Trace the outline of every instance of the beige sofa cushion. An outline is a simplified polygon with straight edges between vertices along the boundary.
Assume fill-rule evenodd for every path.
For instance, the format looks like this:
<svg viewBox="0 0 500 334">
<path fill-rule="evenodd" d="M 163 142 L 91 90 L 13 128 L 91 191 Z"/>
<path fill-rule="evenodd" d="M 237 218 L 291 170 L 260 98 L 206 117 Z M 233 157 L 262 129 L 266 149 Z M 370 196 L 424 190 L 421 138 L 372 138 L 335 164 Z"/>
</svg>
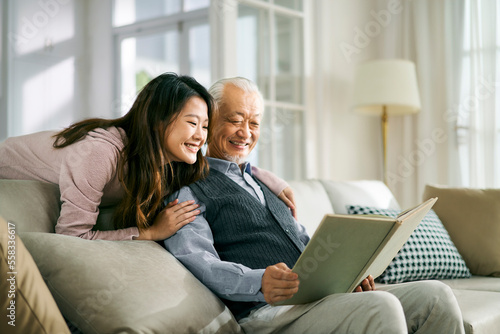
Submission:
<svg viewBox="0 0 500 334">
<path fill-rule="evenodd" d="M 453 291 L 460 307 L 462 314 L 466 334 L 486 333 L 491 334 L 500 332 L 498 325 L 500 322 L 500 293 L 485 291 L 461 290 L 454 289 Z"/>
<path fill-rule="evenodd" d="M 21 240 L 17 235 L 17 227 L 14 223 L 6 221 L 0 216 L 0 267 L 2 271 L 0 285 L 0 333 L 39 334 L 69 334 L 70 332 L 62 316 L 33 259 Z M 9 274 L 11 272 L 16 274 Z"/>
<path fill-rule="evenodd" d="M 54 227 L 60 211 L 59 189 L 57 185 L 38 181 L 24 180 L 0 180 L 0 214 L 5 219 L 16 223 L 18 233 L 30 231 L 37 232 L 54 232 Z"/>
<path fill-rule="evenodd" d="M 38 266 L 63 315 L 85 333 L 180 333 L 205 331 L 211 333 L 225 332 L 238 333 L 241 329 L 231 313 L 220 300 L 203 285 L 170 254 L 156 242 L 148 241 L 123 241 L 85 240 L 75 237 L 46 233 L 27 232 L 20 235 Z"/>
<path fill-rule="evenodd" d="M 455 188 L 427 185 L 424 192 L 424 200 L 433 197 L 439 197 L 433 208 L 442 221 L 455 245 L 464 259 L 472 274 L 479 275 L 500 277 L 500 189 L 483 189 Z"/>
<path fill-rule="evenodd" d="M 30 180 L 14 180 L 0 179 L 0 213 L 5 219 L 16 222 L 18 232 L 54 232 L 54 227 L 60 214 L 60 193 L 58 185 L 45 182 Z M 114 210 L 114 206 L 102 207 L 99 207 L 99 215 L 94 229 L 101 230 L 109 230 L 113 229 L 112 217 Z"/>
<path fill-rule="evenodd" d="M 495 277 L 479 276 L 473 276 L 468 279 L 453 279 L 439 280 L 449 286 L 453 289 L 458 290 L 467 290 L 484 291 L 488 291 L 500 293 L 500 279 Z"/>
</svg>

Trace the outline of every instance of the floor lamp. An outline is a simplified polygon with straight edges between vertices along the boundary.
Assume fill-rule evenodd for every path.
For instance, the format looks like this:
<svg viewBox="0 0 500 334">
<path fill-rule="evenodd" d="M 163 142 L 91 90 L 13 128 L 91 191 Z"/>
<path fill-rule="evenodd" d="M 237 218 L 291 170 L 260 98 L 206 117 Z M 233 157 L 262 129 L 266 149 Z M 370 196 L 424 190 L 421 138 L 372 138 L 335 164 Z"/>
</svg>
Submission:
<svg viewBox="0 0 500 334">
<path fill-rule="evenodd" d="M 388 116 L 412 114 L 420 110 L 420 101 L 415 66 L 412 62 L 400 59 L 389 59 L 385 60 L 376 60 L 363 63 L 357 67 L 355 76 L 353 102 L 352 109 L 356 112 L 381 117 L 382 125 L 383 155 L 383 165 L 384 181 L 387 186 L 387 138 Z"/>
</svg>

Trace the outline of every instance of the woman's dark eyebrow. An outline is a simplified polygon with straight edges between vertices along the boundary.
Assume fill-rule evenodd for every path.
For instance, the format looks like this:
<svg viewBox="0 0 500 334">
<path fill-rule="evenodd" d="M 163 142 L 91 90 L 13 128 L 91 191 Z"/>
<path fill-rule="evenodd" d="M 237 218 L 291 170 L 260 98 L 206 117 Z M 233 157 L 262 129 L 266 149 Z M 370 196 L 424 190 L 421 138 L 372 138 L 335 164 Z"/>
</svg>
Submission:
<svg viewBox="0 0 500 334">
<path fill-rule="evenodd" d="M 193 117 L 199 119 L 197 120 L 201 120 L 201 117 L 199 115 L 193 114 L 189 114 L 182 116 L 185 117 Z M 208 118 L 207 118 L 202 121 L 207 122 L 208 122 Z"/>
</svg>

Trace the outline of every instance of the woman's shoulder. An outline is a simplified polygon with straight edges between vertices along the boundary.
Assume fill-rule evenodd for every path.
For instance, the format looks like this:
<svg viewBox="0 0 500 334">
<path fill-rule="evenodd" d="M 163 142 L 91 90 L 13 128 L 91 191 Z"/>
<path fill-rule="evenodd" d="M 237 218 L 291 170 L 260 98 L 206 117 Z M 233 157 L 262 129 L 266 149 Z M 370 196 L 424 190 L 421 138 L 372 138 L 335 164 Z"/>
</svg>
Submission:
<svg viewBox="0 0 500 334">
<path fill-rule="evenodd" d="M 120 151 L 124 148 L 125 144 L 126 144 L 127 138 L 125 131 L 121 128 L 112 126 L 114 127 L 102 128 L 97 128 L 92 130 L 88 132 L 86 139 L 87 140 L 101 143 L 111 145 Z"/>
<path fill-rule="evenodd" d="M 116 175 L 117 165 L 120 159 L 122 151 L 124 147 L 124 141 L 121 130 L 115 127 L 111 128 L 96 128 L 88 132 L 84 138 L 66 147 L 62 148 L 65 152 L 63 163 L 66 167 L 74 175 L 80 175 L 81 179 L 91 183 L 94 189 L 103 189 Z"/>
<path fill-rule="evenodd" d="M 22 143 L 39 142 L 40 140 L 52 138 L 57 132 L 53 130 L 49 130 L 51 131 L 43 131 L 37 132 L 21 135 L 9 137 L 3 142 L 8 144 L 13 143 Z"/>
<path fill-rule="evenodd" d="M 70 161 L 76 160 L 77 161 L 84 165 L 93 164 L 100 166 L 106 165 L 111 166 L 115 166 L 120 157 L 122 151 L 125 145 L 126 136 L 124 130 L 114 127 L 110 127 L 108 128 L 96 128 L 88 132 L 84 138 L 66 147 L 62 148 L 65 152 L 65 160 Z"/>
<path fill-rule="evenodd" d="M 57 133 L 54 131 L 43 131 L 34 133 L 10 137 L 0 143 L 0 154 L 4 159 L 6 155 L 12 155 L 20 157 L 22 156 L 26 157 L 31 156 L 33 152 L 38 156 L 43 157 L 50 154 L 52 150 L 53 136 Z"/>
</svg>

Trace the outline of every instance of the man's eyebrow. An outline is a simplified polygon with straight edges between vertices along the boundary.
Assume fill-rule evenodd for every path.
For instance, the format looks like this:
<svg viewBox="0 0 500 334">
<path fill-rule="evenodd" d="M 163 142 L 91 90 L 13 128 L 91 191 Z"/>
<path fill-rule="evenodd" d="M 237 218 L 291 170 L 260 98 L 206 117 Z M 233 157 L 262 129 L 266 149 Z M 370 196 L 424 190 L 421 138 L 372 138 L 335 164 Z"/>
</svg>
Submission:
<svg viewBox="0 0 500 334">
<path fill-rule="evenodd" d="M 243 118 L 244 114 L 243 112 L 236 111 L 231 112 L 228 116 L 236 116 L 234 115 L 238 116 L 242 116 Z"/>
<path fill-rule="evenodd" d="M 244 117 L 247 115 L 245 113 L 237 111 L 233 111 L 235 112 L 231 112 L 228 116 L 229 117 L 236 116 L 234 115 Z M 256 113 L 258 114 L 255 114 L 251 117 L 253 118 L 257 116 L 260 116 L 260 113 Z"/>
</svg>

